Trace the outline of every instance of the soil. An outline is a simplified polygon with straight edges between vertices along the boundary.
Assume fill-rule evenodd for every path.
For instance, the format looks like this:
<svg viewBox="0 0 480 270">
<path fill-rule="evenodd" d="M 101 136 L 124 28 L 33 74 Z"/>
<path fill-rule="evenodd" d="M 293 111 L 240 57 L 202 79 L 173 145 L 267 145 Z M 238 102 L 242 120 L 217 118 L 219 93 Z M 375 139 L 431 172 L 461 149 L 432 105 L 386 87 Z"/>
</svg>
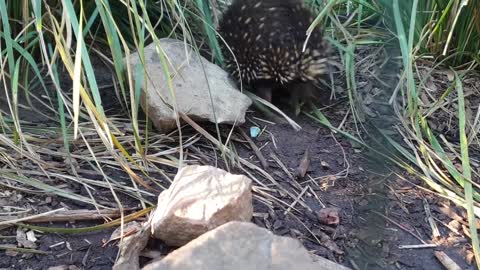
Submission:
<svg viewBox="0 0 480 270">
<path fill-rule="evenodd" d="M 398 169 L 377 154 L 365 149 L 305 116 L 293 117 L 303 128 L 297 132 L 288 124 L 269 124 L 257 119 L 264 117 L 258 113 L 249 113 L 250 122 L 241 127 L 248 135 L 250 126 L 255 122 L 266 130 L 254 142 L 266 159 L 269 166 L 266 170 L 284 190 L 299 195 L 304 189 L 303 200 L 305 205 L 296 205 L 294 210 L 287 207 L 294 201 L 276 186 L 252 172 L 270 188 L 269 192 L 286 203 L 284 206 L 276 204 L 270 207 L 256 197 L 254 204 L 254 223 L 279 235 L 290 236 L 300 240 L 309 251 L 355 269 L 442 269 L 433 251 L 443 250 L 463 269 L 475 269 L 466 262 L 470 254 L 468 239 L 461 232 L 458 236 L 443 224 L 449 224 L 453 219 L 440 210 L 445 206 L 465 218 L 463 210 L 419 187 L 425 185 L 422 181 Z M 0 251 L 0 269 L 45 269 L 49 267 L 63 265 L 75 266 L 81 269 L 111 269 L 117 255 L 116 241 L 108 242 L 113 228 L 97 232 L 68 235 L 62 234 L 36 233 L 38 249 L 49 254 L 31 254 Z M 32 194 L 4 187 L 0 192 L 0 204 L 4 206 L 15 206 L 32 209 L 34 213 L 44 212 L 61 206 L 71 209 L 94 209 L 91 205 L 41 194 Z M 402 245 L 418 245 L 432 241 L 432 230 L 427 220 L 426 207 L 430 209 L 439 229 L 442 240 L 437 248 L 401 248 Z M 320 225 L 316 213 L 324 207 L 339 209 L 340 220 L 337 226 Z M 239 134 L 234 141 L 238 155 L 261 167 L 258 157 Z M 322 111 L 335 127 L 342 123 L 347 105 L 343 102 Z M 10 227 L 0 231 L 0 245 L 16 245 L 17 228 Z M 208 145 L 208 141 L 200 140 L 198 148 L 206 158 L 195 162 L 211 164 L 215 153 L 202 145 Z M 305 178 L 297 178 L 295 173 L 307 149 L 310 162 Z M 64 227 L 68 228 L 91 226 L 101 222 L 82 222 L 54 223 L 36 225 Z M 106 168 L 107 174 L 129 186 L 129 178 L 120 170 Z M 92 195 L 106 202 L 115 202 L 107 189 L 97 188 Z M 128 196 L 120 196 L 123 207 L 138 207 L 138 202 Z M 65 187 L 81 194 L 86 191 L 80 184 L 67 183 Z M 52 180 L 48 184 L 66 184 Z M 167 173 L 173 175 L 173 170 L 166 168 Z M 193 132 L 186 126 L 184 133 Z M 215 128 L 206 126 L 213 134 Z M 163 252 L 167 252 L 170 248 L 163 246 Z M 95 176 L 84 174 L 87 179 Z M 237 167 L 234 172 L 243 173 Z M 226 166 L 220 162 L 219 167 Z M 223 132 L 229 131 L 227 126 Z"/>
<path fill-rule="evenodd" d="M 317 179 L 315 184 L 305 183 L 309 180 L 294 180 L 301 186 L 310 185 L 319 199 L 312 196 L 306 198 L 306 203 L 315 212 L 322 208 L 321 202 L 327 207 L 337 207 L 341 209 L 340 226 L 332 227 L 319 225 L 315 213 L 307 213 L 298 220 L 291 216 L 284 214 L 284 209 L 274 207 L 272 211 L 257 199 L 254 205 L 255 216 L 253 222 L 260 226 L 268 228 L 276 234 L 290 236 L 300 239 L 307 248 L 316 254 L 334 260 L 351 267 L 356 266 L 360 269 L 442 269 L 433 254 L 433 250 L 445 250 L 464 269 L 473 269 L 466 264 L 462 250 L 466 243 L 460 243 L 460 247 L 451 247 L 416 249 L 399 249 L 399 245 L 422 244 L 408 232 L 412 232 L 427 242 L 431 237 L 431 229 L 425 221 L 425 212 L 422 201 L 424 197 L 432 207 L 435 216 L 448 223 L 448 217 L 435 210 L 441 201 L 415 189 L 412 185 L 398 180 L 383 164 L 379 165 L 366 159 L 361 151 L 357 152 L 347 140 L 334 137 L 326 128 L 316 125 L 312 125 L 310 120 L 301 117 L 299 123 L 303 126 L 303 130 L 296 132 L 287 124 L 271 126 L 268 129 L 276 141 L 277 149 L 271 143 L 261 151 L 267 156 L 273 153 L 289 168 L 297 168 L 308 146 L 311 158 L 308 175 L 312 178 Z M 15 269 L 46 269 L 51 266 L 66 265 L 75 265 L 83 269 L 110 269 L 116 257 L 116 248 L 114 242 L 101 247 L 109 238 L 112 230 L 106 230 L 95 233 L 72 235 L 44 234 L 39 237 L 39 249 L 51 253 L 47 255 L 8 255 L 4 252 L 0 253 L 0 268 Z M 293 190 L 292 181 L 279 167 L 273 166 L 268 170 L 282 186 Z M 304 225 L 320 237 L 332 239 L 337 247 L 327 243 L 323 245 L 312 239 Z M 252 152 L 244 148 L 239 154 L 247 158 L 252 156 Z M 2 236 L 15 235 L 15 229 L 2 230 Z M 83 208 L 69 201 L 62 201 L 72 209 Z M 335 175 L 345 170 L 348 161 L 348 175 L 344 177 Z M 266 136 L 258 139 L 259 146 L 270 140 Z M 402 228 L 388 221 L 378 213 L 388 216 L 393 222 L 401 224 Z M 441 226 L 442 235 L 449 235 L 449 230 Z M 3 240 L 2 244 L 15 244 L 15 240 Z M 336 253 L 330 249 L 338 248 L 343 255 Z M 59 243 L 65 243 L 52 248 L 50 246 Z M 78 226 L 92 225 L 81 222 Z M 72 227 L 71 223 L 64 227 Z"/>
</svg>

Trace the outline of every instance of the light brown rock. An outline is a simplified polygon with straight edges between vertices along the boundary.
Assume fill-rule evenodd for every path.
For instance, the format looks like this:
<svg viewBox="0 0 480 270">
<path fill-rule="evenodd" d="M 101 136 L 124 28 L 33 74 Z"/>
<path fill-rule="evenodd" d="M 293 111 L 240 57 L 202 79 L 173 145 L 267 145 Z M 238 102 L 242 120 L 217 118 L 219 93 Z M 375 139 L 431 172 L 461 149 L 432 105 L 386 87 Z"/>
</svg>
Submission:
<svg viewBox="0 0 480 270">
<path fill-rule="evenodd" d="M 245 113 L 252 102 L 250 98 L 238 91 L 230 79 L 228 73 L 215 64 L 209 62 L 179 40 L 165 38 L 159 40 L 160 46 L 167 56 L 168 68 L 174 91 L 174 97 L 168 85 L 154 42 L 144 48 L 147 75 L 142 83 L 141 105 L 144 111 L 148 113 L 150 119 L 158 130 L 164 133 L 176 127 L 176 116 L 172 105 L 177 104 L 177 110 L 186 114 L 194 120 L 206 120 L 211 122 L 232 124 L 237 123 L 242 124 L 245 120 Z M 123 60 L 129 61 L 132 73 L 136 75 L 136 66 L 141 64 L 138 53 L 133 53 Z"/>
<path fill-rule="evenodd" d="M 115 270 L 135 270 L 140 269 L 139 256 L 142 251 L 146 246 L 150 237 L 151 228 L 149 223 L 145 223 L 138 227 L 138 231 L 131 235 L 127 236 L 120 242 L 119 247 L 119 257 L 115 263 L 112 269 Z M 138 226 L 133 224 L 127 226 Z"/>
<path fill-rule="evenodd" d="M 249 269 L 262 270 L 290 270 L 294 269 L 305 270 L 346 270 L 349 269 L 328 260 L 317 256 L 312 256 L 297 240 L 286 237 L 276 236 L 267 230 L 248 222 L 235 222 L 230 222 L 204 234 L 182 247 L 174 251 L 161 260 L 145 266 L 141 270 L 245 270 Z"/>
<path fill-rule="evenodd" d="M 161 193 L 158 199 L 158 204 L 152 219 L 152 233 L 156 239 L 160 239 L 172 246 L 180 246 L 185 244 L 206 232 L 230 221 L 250 221 L 253 213 L 251 186 L 252 182 L 249 178 L 243 175 L 234 175 L 215 167 L 194 165 L 182 168 L 177 174 L 169 189 Z"/>
</svg>

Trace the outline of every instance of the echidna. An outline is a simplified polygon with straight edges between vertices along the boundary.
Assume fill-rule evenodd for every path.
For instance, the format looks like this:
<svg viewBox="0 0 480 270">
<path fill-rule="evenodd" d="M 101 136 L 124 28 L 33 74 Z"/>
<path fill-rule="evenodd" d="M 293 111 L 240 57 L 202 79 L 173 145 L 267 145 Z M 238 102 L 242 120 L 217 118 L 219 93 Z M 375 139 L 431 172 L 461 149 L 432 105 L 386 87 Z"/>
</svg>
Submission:
<svg viewBox="0 0 480 270">
<path fill-rule="evenodd" d="M 284 90 L 295 95 L 291 98 L 312 94 L 312 86 L 318 86 L 323 77 L 328 71 L 328 57 L 330 53 L 329 47 L 322 34 L 321 30 L 317 28 L 311 35 L 305 49 L 306 31 L 314 19 L 312 12 L 303 4 L 303 0 L 233 0 L 232 4 L 228 7 L 219 23 L 219 32 L 224 39 L 228 46 L 223 45 L 223 53 L 227 70 L 238 80 L 255 91 L 260 96 L 272 102 L 272 91 Z M 303 93 L 292 93 L 297 90 Z"/>
</svg>

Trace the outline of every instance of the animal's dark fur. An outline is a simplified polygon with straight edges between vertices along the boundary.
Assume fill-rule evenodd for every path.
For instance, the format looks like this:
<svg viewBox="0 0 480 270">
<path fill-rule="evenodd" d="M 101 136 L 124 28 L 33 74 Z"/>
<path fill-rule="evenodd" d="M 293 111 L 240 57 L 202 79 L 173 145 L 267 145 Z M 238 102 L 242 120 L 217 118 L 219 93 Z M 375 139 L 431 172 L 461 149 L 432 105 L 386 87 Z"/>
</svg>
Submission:
<svg viewBox="0 0 480 270">
<path fill-rule="evenodd" d="M 243 83 L 260 92 L 261 96 L 271 100 L 271 91 L 281 88 L 294 91 L 294 88 L 303 88 L 311 90 L 311 86 L 318 85 L 320 80 L 328 70 L 327 62 L 329 53 L 327 43 L 323 40 L 321 31 L 317 29 L 311 34 L 305 52 L 303 48 L 307 29 L 313 21 L 314 17 L 310 10 L 303 6 L 303 0 L 234 0 L 222 17 L 219 27 L 219 31 L 237 59 L 235 59 L 228 48 L 224 46 L 224 55 L 226 59 L 226 67 L 237 79 L 241 79 Z"/>
</svg>

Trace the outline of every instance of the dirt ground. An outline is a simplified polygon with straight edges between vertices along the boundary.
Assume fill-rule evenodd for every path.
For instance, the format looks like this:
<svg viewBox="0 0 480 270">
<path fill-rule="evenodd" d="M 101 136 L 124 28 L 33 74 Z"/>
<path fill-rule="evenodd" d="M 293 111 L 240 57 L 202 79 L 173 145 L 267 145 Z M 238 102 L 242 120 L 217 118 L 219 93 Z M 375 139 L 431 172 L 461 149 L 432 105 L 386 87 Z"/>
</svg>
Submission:
<svg viewBox="0 0 480 270">
<path fill-rule="evenodd" d="M 464 259 L 467 242 L 465 238 L 454 246 L 446 246 L 438 248 L 408 249 L 399 249 L 400 245 L 422 244 L 411 233 L 426 241 L 431 240 L 431 231 L 427 222 L 422 200 L 426 199 L 432 210 L 434 216 L 446 223 L 451 221 L 437 209 L 440 204 L 445 202 L 415 188 L 409 183 L 400 180 L 392 174 L 388 165 L 366 159 L 362 151 L 356 151 L 349 141 L 333 136 L 326 128 L 311 124 L 310 120 L 300 117 L 299 122 L 304 128 L 298 133 L 286 124 L 267 127 L 276 141 L 276 149 L 272 143 L 262 149 L 263 154 L 268 157 L 273 153 L 289 168 L 297 168 L 308 146 L 311 158 L 308 174 L 315 181 L 301 180 L 293 180 L 269 158 L 270 172 L 281 185 L 290 190 L 295 190 L 297 185 L 304 187 L 308 185 L 314 190 L 315 196 L 306 197 L 305 203 L 314 211 L 321 209 L 322 204 L 327 207 L 339 207 L 341 213 L 339 227 L 320 226 L 315 214 L 301 208 L 306 213 L 297 220 L 294 216 L 285 213 L 284 209 L 273 207 L 273 211 L 257 199 L 254 205 L 254 223 L 272 230 L 275 234 L 290 236 L 300 239 L 307 248 L 316 254 L 358 269 L 442 269 L 433 254 L 434 250 L 444 250 L 464 269 L 470 269 Z M 75 265 L 82 269 L 110 269 L 116 257 L 115 242 L 103 246 L 113 230 L 106 230 L 101 232 L 75 235 L 45 234 L 39 238 L 39 249 L 51 253 L 47 255 L 27 255 L 0 252 L 0 268 L 13 269 L 46 269 L 50 266 L 65 265 Z M 68 201 L 52 198 L 51 206 L 64 204 L 73 209 L 85 207 Z M 239 146 L 240 156 L 247 158 L 252 157 L 252 162 L 258 162 L 249 148 Z M 50 226 L 63 226 L 67 227 L 93 225 L 93 223 L 50 224 Z M 45 201 L 45 195 L 32 198 L 25 194 L 24 200 Z M 272 141 L 267 136 L 258 138 L 256 143 L 260 145 Z M 0 232 L 2 236 L 15 236 L 14 228 Z M 449 230 L 440 224 L 440 230 L 444 236 L 449 235 Z M 3 239 L 1 244 L 15 244 L 15 239 Z M 320 240 L 320 244 L 313 239 L 309 231 L 313 232 Z M 342 174 L 348 165 L 348 175 Z M 109 197 L 104 190 L 103 195 Z M 415 183 L 420 183 L 410 178 Z M 50 246 L 63 243 L 54 247 Z"/>
<path fill-rule="evenodd" d="M 463 233 L 454 233 L 446 224 L 451 224 L 452 218 L 442 211 L 442 207 L 448 206 L 460 216 L 464 216 L 464 211 L 416 186 L 425 186 L 422 181 L 398 169 L 376 154 L 364 149 L 305 116 L 293 117 L 303 128 L 299 131 L 294 131 L 289 124 L 270 124 L 257 119 L 263 116 L 258 113 L 249 113 L 249 119 L 253 119 L 267 131 L 254 140 L 269 165 L 267 172 L 274 177 L 278 187 L 255 174 L 269 188 L 268 192 L 290 204 L 294 201 L 285 192 L 301 195 L 303 201 L 291 209 L 278 205 L 269 206 L 259 199 L 260 193 L 255 193 L 253 222 L 272 231 L 278 235 L 290 236 L 300 240 L 309 251 L 355 269 L 442 269 L 433 251 L 444 251 L 463 269 L 475 269 L 466 262 L 470 255 L 468 240 Z M 37 234 L 38 249 L 48 254 L 24 254 L 0 250 L 0 269 L 47 269 L 52 266 L 73 265 L 81 269 L 111 269 L 117 255 L 116 241 L 107 243 L 113 229 L 75 235 L 57 234 Z M 95 209 L 90 205 L 41 194 L 33 194 L 3 187 L 0 191 L 0 204 L 6 212 L 13 206 L 31 207 L 37 213 L 63 206 L 72 209 Z M 340 220 L 338 226 L 328 226 L 319 224 L 316 212 L 325 207 L 339 208 Z M 442 240 L 437 239 L 438 247 L 402 248 L 402 245 L 420 245 L 432 241 L 432 230 L 427 219 L 428 208 L 438 226 Z M 325 115 L 336 126 L 342 123 L 347 105 L 345 101 L 324 110 Z M 261 167 L 258 157 L 240 137 L 235 143 L 239 156 Z M 10 227 L 0 231 L 0 245 L 16 245 L 16 228 Z M 294 175 L 307 149 L 310 162 L 306 177 L 299 179 Z M 36 225 L 66 227 L 83 227 L 98 224 L 93 222 L 44 223 Z M 108 175 L 129 183 L 127 176 L 117 169 L 105 168 Z M 54 181 L 48 184 L 60 184 L 80 194 L 85 193 L 84 187 L 75 183 L 58 183 Z M 96 189 L 93 195 L 105 201 L 113 201 L 108 189 Z M 126 196 L 121 198 L 124 207 L 138 207 L 138 202 Z M 197 162 L 208 164 L 215 154 L 199 147 L 206 158 Z M 170 249 L 161 243 L 154 243 L 149 247 L 160 246 L 163 253 Z M 240 127 L 249 135 L 250 122 Z M 214 128 L 206 126 L 214 134 Z M 185 133 L 192 132 L 187 126 Z M 234 167 L 233 172 L 242 173 Z"/>
</svg>

